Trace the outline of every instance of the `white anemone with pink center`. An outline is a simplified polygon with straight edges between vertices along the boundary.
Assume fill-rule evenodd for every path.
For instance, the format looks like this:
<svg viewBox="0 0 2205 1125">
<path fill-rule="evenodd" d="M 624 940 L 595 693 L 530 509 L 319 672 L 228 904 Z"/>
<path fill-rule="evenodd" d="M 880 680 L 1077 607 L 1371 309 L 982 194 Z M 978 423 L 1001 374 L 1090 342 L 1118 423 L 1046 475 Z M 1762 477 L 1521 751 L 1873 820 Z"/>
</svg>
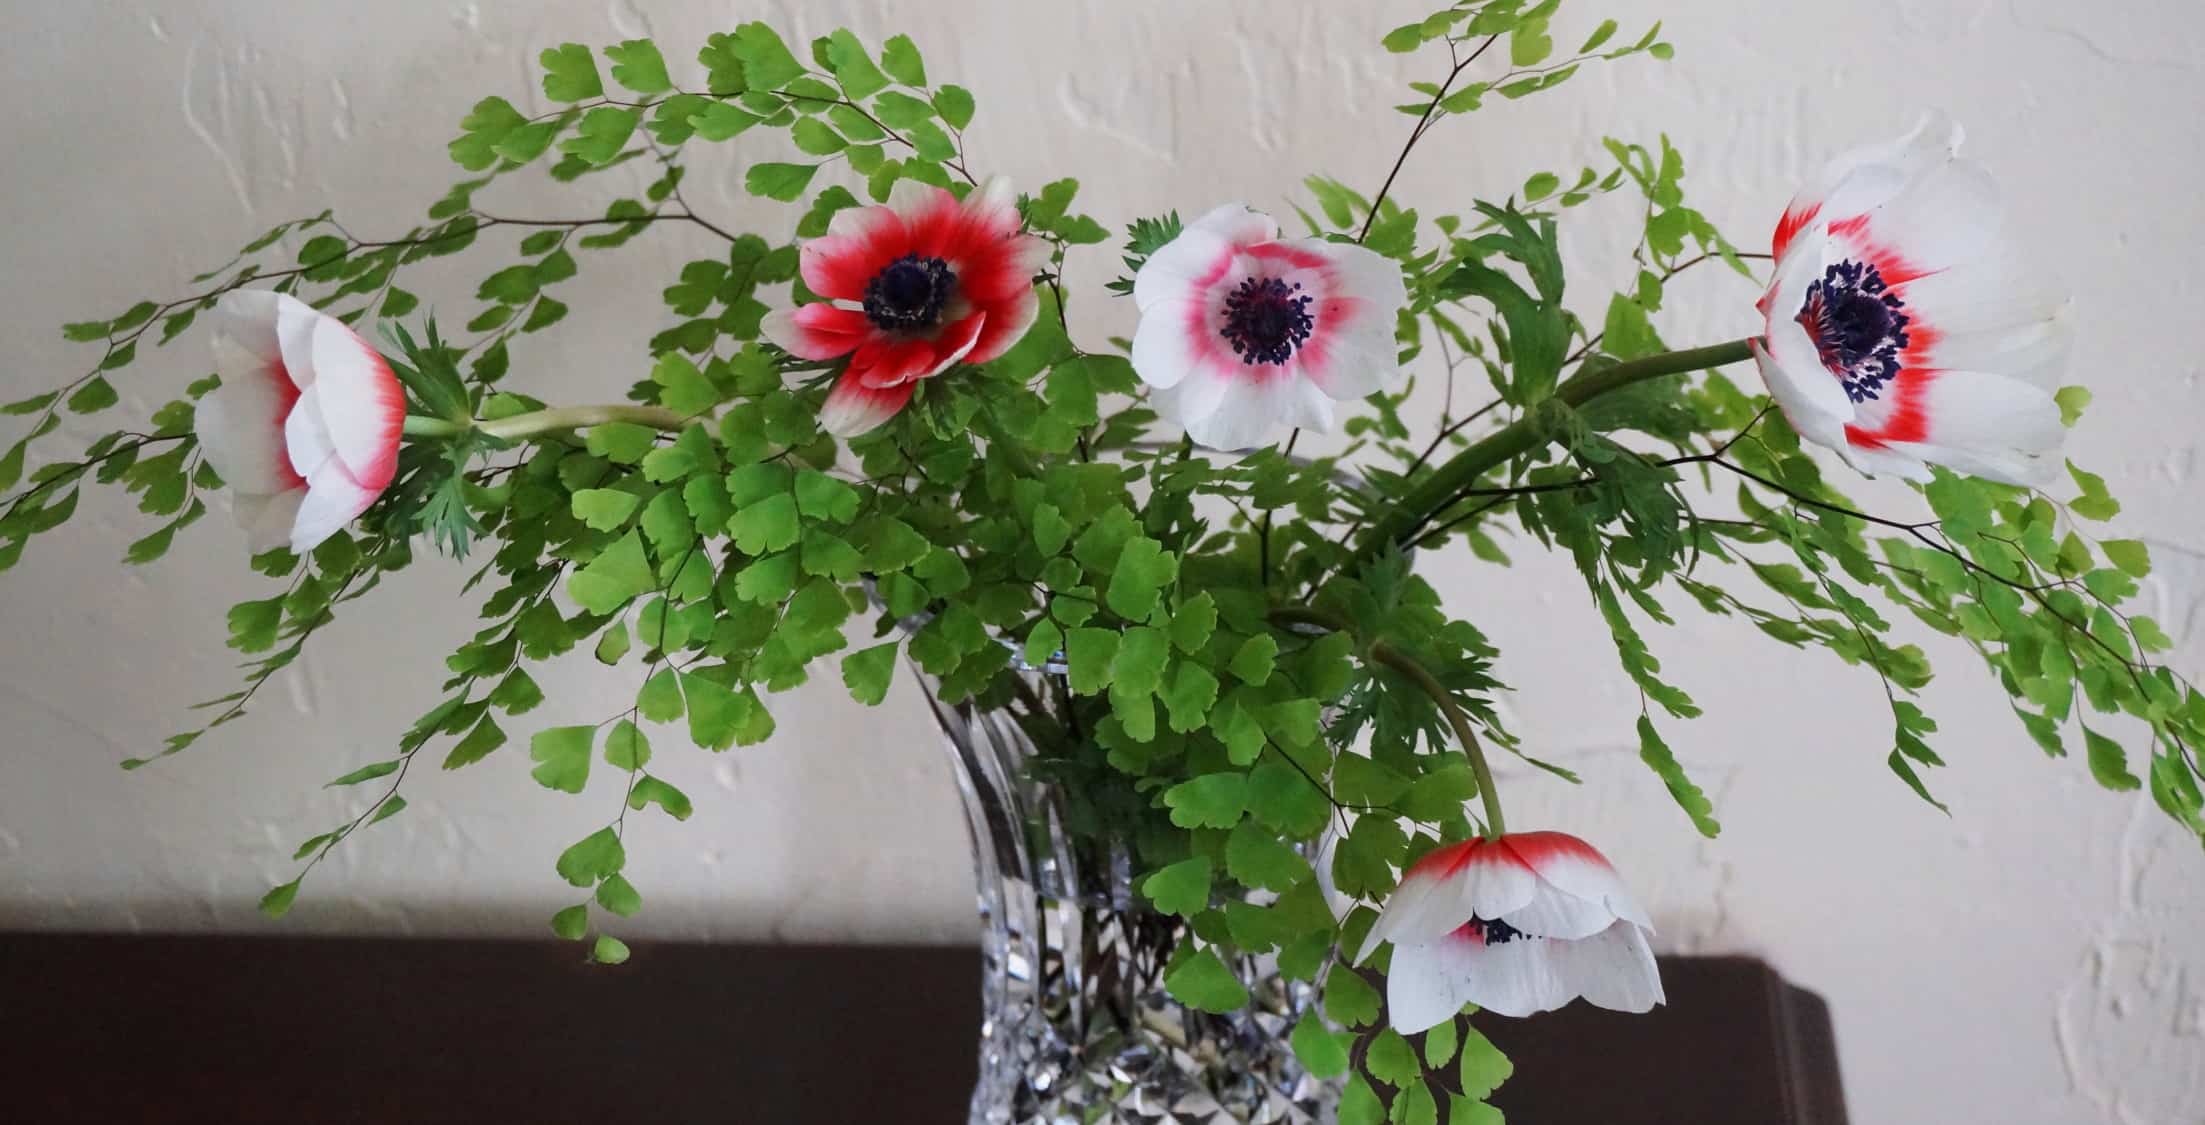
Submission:
<svg viewBox="0 0 2205 1125">
<path fill-rule="evenodd" d="M 233 492 L 233 512 L 255 553 L 286 546 L 302 554 L 324 541 L 369 508 L 394 478 L 406 409 L 404 393 L 383 357 L 347 325 L 289 296 L 261 290 L 235 290 L 220 298 L 212 346 L 221 383 L 198 404 L 195 428 L 203 455 Z"/>
<path fill-rule="evenodd" d="M 818 362 L 850 358 L 822 406 L 821 423 L 826 432 L 847 438 L 884 424 L 909 402 L 919 383 L 961 363 L 980 364 L 999 358 L 1024 336 L 1039 312 L 1033 277 L 1048 262 L 1049 244 L 1021 231 L 1022 220 L 1008 182 L 995 178 L 959 199 L 948 190 L 911 180 L 897 182 L 886 205 L 846 209 L 834 215 L 827 234 L 801 245 L 800 272 L 807 288 L 827 300 L 767 315 L 762 330 L 769 340 L 799 358 Z"/>
<path fill-rule="evenodd" d="M 1423 1031 L 1453 1017 L 1468 1004 L 1517 1018 L 1558 1008 L 1580 997 L 1601 1008 L 1644 1013 L 1665 998 L 1648 940 L 1652 927 L 1604 856 L 1579 838 L 1558 832 L 1531 832 L 1475 839 L 1435 849 L 1406 870 L 1356 959 L 1361 962 L 1387 940 L 1396 946 L 1388 973 L 1388 1007 L 1392 1026 L 1403 1035 Z"/>
<path fill-rule="evenodd" d="M 1239 450 L 1262 443 L 1283 426 L 1327 432 L 1333 427 L 1333 401 L 1360 399 L 1395 385 L 1400 374 L 1394 326 L 1407 297 L 1402 275 L 1395 263 L 1359 245 L 1313 238 L 1282 240 L 1274 220 L 1241 204 L 1228 204 L 1200 217 L 1146 261 L 1136 276 L 1134 294 L 1140 315 L 1131 358 L 1159 413 L 1182 426 L 1197 443 L 1220 450 Z"/>
<path fill-rule="evenodd" d="M 2059 470 L 2064 427 L 2053 393 L 2064 367 L 2071 336 L 2066 297 L 2017 255 L 1994 182 L 1980 165 L 1957 156 L 1963 132 L 1941 115 L 1931 115 L 1903 139 L 1860 149 L 1831 163 L 1793 199 L 1776 229 L 1774 282 L 1759 305 L 1767 318 L 1766 334 L 1753 351 L 1775 401 L 1801 437 L 1835 450 L 1859 471 L 1927 481 L 1933 464 L 2011 484 L 2040 485 Z"/>
</svg>

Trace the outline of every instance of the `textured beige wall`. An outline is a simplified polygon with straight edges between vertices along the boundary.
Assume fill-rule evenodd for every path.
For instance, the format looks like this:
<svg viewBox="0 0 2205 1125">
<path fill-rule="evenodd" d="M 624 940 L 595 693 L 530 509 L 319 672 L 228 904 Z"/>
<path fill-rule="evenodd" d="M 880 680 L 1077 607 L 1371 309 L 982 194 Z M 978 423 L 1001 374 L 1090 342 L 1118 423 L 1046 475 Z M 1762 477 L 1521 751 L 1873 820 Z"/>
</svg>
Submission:
<svg viewBox="0 0 2205 1125">
<path fill-rule="evenodd" d="M 9 324 L 0 398 L 19 397 L 75 372 L 55 325 L 166 295 L 271 222 L 332 204 L 357 233 L 400 231 L 451 178 L 442 145 L 481 93 L 535 101 L 529 62 L 544 44 L 653 34 L 680 60 L 708 33 L 754 17 L 809 35 L 846 22 L 870 38 L 905 29 L 927 49 L 930 70 L 979 94 L 972 160 L 1030 184 L 1070 173 L 1106 222 L 1233 198 L 1281 208 L 1301 173 L 1324 169 L 1368 188 L 1407 127 L 1388 107 L 1412 70 L 1373 43 L 1423 4 L 1220 0 L 830 0 L 741 4 L 692 0 L 108 0 L 63 4 L 0 0 L 0 114 L 10 221 L 0 227 L 0 302 Z M 2196 1125 L 2205 1109 L 2205 858 L 2137 797 L 2098 792 L 2077 762 L 2046 763 L 1956 646 L 1929 645 L 1947 672 L 1927 701 L 1944 726 L 1946 819 L 1914 799 L 1881 765 L 1889 735 L 1874 679 L 1732 625 L 1693 619 L 1653 643 L 1711 715 L 1669 733 L 1718 802 L 1725 835 L 1701 842 L 1634 758 L 1634 700 L 1568 568 L 1526 553 L 1510 572 L 1439 557 L 1431 570 L 1453 604 L 1506 642 L 1511 715 L 1539 749 L 1586 772 L 1582 790 L 1526 775 L 1510 791 L 1515 820 L 1577 829 L 1601 842 L 1650 902 L 1671 948 L 1756 952 L 1831 999 L 1858 1121 Z M 2196 249 L 2205 240 L 2202 15 L 2184 0 L 1882 0 L 1821 4 L 1678 0 L 1662 6 L 1679 59 L 1588 72 L 1565 93 L 1443 128 L 1402 177 L 1401 199 L 1445 209 L 1598 156 L 1598 137 L 1672 134 L 1688 156 L 1694 200 L 1742 241 L 1759 241 L 1799 177 L 1828 152 L 1904 126 L 1924 104 L 1948 108 L 2009 187 L 2019 222 L 2081 294 L 2081 375 L 2099 395 L 2074 451 L 2107 474 L 2161 557 L 2150 591 L 2194 676 L 2205 541 L 2189 486 L 2201 454 Z M 132 776 L 113 767 L 180 725 L 188 702 L 229 690 L 222 609 L 258 588 L 228 527 L 208 519 L 158 568 L 124 573 L 112 564 L 139 525 L 128 506 L 104 495 L 0 582 L 0 926 L 258 930 L 255 897 L 291 872 L 290 849 L 350 810 L 320 782 L 381 755 L 442 678 L 438 659 L 469 627 L 447 608 L 459 570 L 422 565 L 339 625 L 240 722 L 184 757 Z M 831 679 L 777 701 L 782 734 L 769 746 L 721 755 L 661 753 L 700 811 L 686 826 L 645 817 L 631 838 L 632 876 L 650 902 L 635 935 L 964 940 L 971 898 L 954 791 L 908 682 L 875 711 L 851 707 Z M 550 869 L 557 850 L 613 808 L 611 790 L 564 798 L 529 784 L 525 754 L 512 747 L 463 774 L 422 776 L 410 809 L 324 866 L 288 926 L 301 931 L 536 933 L 569 892 Z M 553 399 L 606 395 L 641 372 L 658 289 L 696 248 L 665 230 L 584 266 L 591 307 L 516 355 L 519 378 Z M 1681 283 L 1663 325 L 1674 341 L 1725 339 L 1751 329 L 1750 291 L 1707 270 Z M 1624 281 L 1622 210 L 1585 214 L 1565 237 L 1579 293 Z M 630 686 L 583 660 L 545 676 L 544 724 L 599 719 Z M 743 197 L 731 164 L 702 169 L 691 199 L 719 221 L 782 234 L 794 216 Z M 125 397 L 155 403 L 205 366 L 194 341 L 135 369 Z M 555 216 L 586 208 L 555 192 L 493 196 L 499 212 Z M 1090 337 L 1130 328 L 1130 309 L 1095 299 L 1075 327 Z M 1645 4 L 1572 0 L 1574 18 L 1591 21 Z M 449 273 L 425 292 L 457 301 L 473 278 Z M 1115 264 L 1098 251 L 1075 267 L 1093 284 Z M 780 142 L 744 137 L 751 159 Z"/>
</svg>

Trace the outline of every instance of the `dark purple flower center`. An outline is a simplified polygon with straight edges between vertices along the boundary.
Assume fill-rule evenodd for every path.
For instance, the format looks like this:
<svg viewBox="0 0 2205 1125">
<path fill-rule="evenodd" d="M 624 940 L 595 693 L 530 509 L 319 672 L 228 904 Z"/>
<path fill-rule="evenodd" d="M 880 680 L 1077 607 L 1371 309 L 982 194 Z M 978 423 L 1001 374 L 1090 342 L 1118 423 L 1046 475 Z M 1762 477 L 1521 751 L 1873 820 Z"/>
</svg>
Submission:
<svg viewBox="0 0 2205 1125">
<path fill-rule="evenodd" d="M 1307 308 L 1313 297 L 1300 293 L 1300 284 L 1289 285 L 1278 278 L 1247 278 L 1225 301 L 1225 324 L 1221 332 L 1246 365 L 1283 365 L 1312 334 L 1315 323 Z"/>
<path fill-rule="evenodd" d="M 1501 920 L 1486 920 L 1474 918 L 1462 928 L 1471 935 L 1480 937 L 1485 945 L 1500 945 L 1521 939 L 1534 939 L 1540 936 L 1526 933 Z"/>
<path fill-rule="evenodd" d="M 1910 322 L 1903 300 L 1889 289 L 1875 265 L 1849 260 L 1830 266 L 1823 278 L 1810 285 L 1797 321 L 1813 340 L 1824 366 L 1840 380 L 1850 400 L 1856 403 L 1874 400 L 1901 369 L 1901 354 L 1910 344 L 1907 328 Z"/>
<path fill-rule="evenodd" d="M 936 327 L 956 287 L 956 277 L 944 259 L 907 254 L 890 263 L 868 282 L 863 301 L 864 312 L 871 323 L 884 331 L 919 332 Z"/>
</svg>

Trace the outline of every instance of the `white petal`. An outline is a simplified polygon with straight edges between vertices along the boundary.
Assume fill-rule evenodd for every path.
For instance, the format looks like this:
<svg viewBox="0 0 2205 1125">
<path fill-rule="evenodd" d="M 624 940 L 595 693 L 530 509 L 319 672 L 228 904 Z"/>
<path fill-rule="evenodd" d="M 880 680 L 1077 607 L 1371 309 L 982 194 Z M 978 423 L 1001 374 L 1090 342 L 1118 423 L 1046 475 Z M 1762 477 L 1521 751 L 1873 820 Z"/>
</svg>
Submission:
<svg viewBox="0 0 2205 1125">
<path fill-rule="evenodd" d="M 196 406 L 195 428 L 203 454 L 227 485 L 239 493 L 272 493 L 298 483 L 285 449 L 284 419 L 293 391 L 279 371 L 267 368 L 226 378 Z"/>
<path fill-rule="evenodd" d="M 1939 371 L 1925 390 L 1925 409 L 1930 422 L 1926 443 L 1956 448 L 2009 449 L 2034 454 L 2057 452 L 2066 434 L 2055 399 L 2041 387 L 2002 375 L 1964 370 Z"/>
<path fill-rule="evenodd" d="M 1566 892 L 1542 881 L 1537 891 L 1524 906 L 1499 916 L 1500 920 L 1525 933 L 1539 937 L 1573 940 L 1602 932 L 1617 922 L 1617 915 L 1607 904 L 1605 894 L 1599 898 L 1586 898 Z"/>
<path fill-rule="evenodd" d="M 1841 385 L 1822 364 L 1811 341 L 1796 323 L 1786 320 L 1771 323 L 1769 340 L 1753 342 L 1752 350 L 1765 384 L 1792 427 L 1805 439 L 1834 449 L 1845 444 L 1844 428 L 1853 418 L 1853 408 Z"/>
<path fill-rule="evenodd" d="M 1264 443 L 1283 427 L 1300 426 L 1328 433 L 1332 424 L 1330 401 L 1291 371 L 1273 367 L 1258 378 L 1238 371 L 1229 376 L 1212 375 L 1206 367 L 1164 394 L 1177 396 L 1182 403 L 1204 404 L 1214 399 L 1214 406 L 1205 413 L 1195 414 L 1191 406 L 1178 419 L 1197 443 L 1219 451 L 1236 451 Z"/>
<path fill-rule="evenodd" d="M 296 513 L 290 532 L 290 546 L 294 553 L 303 555 L 341 529 L 372 505 L 380 491 L 363 487 L 350 476 L 340 460 L 331 457 L 319 471 L 309 477 L 304 497 Z"/>
<path fill-rule="evenodd" d="M 1512 833 L 1501 840 L 1542 881 L 1565 893 L 1588 901 L 1602 903 L 1616 916 L 1650 928 L 1651 923 L 1631 898 L 1619 875 L 1599 852 L 1578 838 L 1557 832 Z"/>
<path fill-rule="evenodd" d="M 1237 378 L 1237 369 L 1225 369 L 1209 364 L 1199 364 L 1188 370 L 1183 378 L 1172 386 L 1151 390 L 1150 403 L 1164 419 L 1191 430 L 1191 423 L 1214 414 L 1230 392 L 1233 381 Z"/>
<path fill-rule="evenodd" d="M 2051 482 L 2061 467 L 2060 451 L 2066 434 L 2055 399 L 2041 387 L 2002 375 L 1970 371 L 1942 371 L 1924 374 L 1927 384 L 1920 392 L 1928 429 L 1919 442 L 1884 442 L 1890 454 L 1945 465 L 1959 471 L 2011 484 L 2037 487 Z"/>
<path fill-rule="evenodd" d="M 1474 916 L 1483 919 L 1497 919 L 1523 908 L 1532 901 L 1538 889 L 1539 880 L 1535 873 L 1504 846 L 1488 843 L 1476 849 L 1458 877 L 1466 880 L 1469 886 L 1467 901 Z"/>
<path fill-rule="evenodd" d="M 1911 182 L 1885 202 L 1865 213 L 1865 237 L 1838 235 L 1837 242 L 1851 244 L 1856 251 L 1845 256 L 1887 260 L 1895 254 L 1910 275 L 1935 272 L 1961 264 L 1988 252 L 2003 223 L 2003 209 L 1997 187 L 1986 169 L 1971 161 L 1953 160 L 1937 166 Z"/>
<path fill-rule="evenodd" d="M 1388 940 L 1406 945 L 1427 944 L 1471 921 L 1472 913 L 1461 892 L 1463 884 L 1451 877 L 1411 872 L 1406 875 L 1389 896 L 1354 960 L 1360 964 Z M 1395 962 L 1397 972 L 1401 953 L 1397 950 Z"/>
<path fill-rule="evenodd" d="M 277 310 L 284 297 L 271 291 L 254 289 L 237 289 L 226 293 L 218 300 L 215 311 L 215 344 L 218 360 L 218 369 L 227 379 L 231 371 L 224 364 L 224 351 L 245 353 L 251 360 L 231 360 L 246 369 L 256 368 L 281 361 L 281 352 L 276 341 Z"/>
<path fill-rule="evenodd" d="M 1200 231 L 1216 235 L 1231 243 L 1244 246 L 1274 241 L 1278 238 L 1279 229 L 1274 219 L 1243 204 L 1235 202 L 1218 206 L 1185 226 L 1187 231 Z"/>
<path fill-rule="evenodd" d="M 2048 487 L 2059 478 L 2063 463 L 2060 456 L 2028 453 L 2019 450 L 1977 449 L 1939 446 L 1931 443 L 1891 442 L 1883 452 L 1895 463 L 1903 459 L 1920 461 L 1923 467 L 1911 472 L 1895 471 L 1895 475 L 1926 483 L 1934 478 L 1927 465 L 1942 465 L 1960 473 L 2008 484 L 2032 488 Z M 1855 455 L 1870 451 L 1854 450 Z"/>
<path fill-rule="evenodd" d="M 1815 221 L 1827 224 L 1860 214 L 1883 204 L 1928 170 L 1953 157 L 1964 137 L 1962 130 L 1942 113 L 1933 111 L 1925 115 L 1908 134 L 1896 140 L 1865 145 L 1832 159 L 1806 183 L 1787 209 L 1787 220 L 1812 214 Z"/>
<path fill-rule="evenodd" d="M 1148 386 L 1164 388 L 1176 385 L 1201 362 L 1201 342 L 1193 337 L 1206 326 L 1200 305 L 1191 300 L 1159 301 L 1141 312 L 1134 338 L 1131 359 L 1137 373 Z"/>
<path fill-rule="evenodd" d="M 239 493 L 233 497 L 232 514 L 239 526 L 246 530 L 249 549 L 255 555 L 289 545 L 293 526 L 307 491 L 303 486 L 271 494 Z"/>
<path fill-rule="evenodd" d="M 828 235 L 837 238 L 864 238 L 892 223 L 901 226 L 901 218 L 894 210 L 886 206 L 877 204 L 845 208 L 836 212 L 830 220 Z"/>
<path fill-rule="evenodd" d="M 322 316 L 315 325 L 311 342 L 316 380 L 313 388 L 322 420 L 338 456 L 361 485 L 378 490 L 388 484 L 394 473 L 405 413 L 403 391 L 382 357 L 348 326 L 333 317 Z"/>
<path fill-rule="evenodd" d="M 907 218 L 942 203 L 944 196 L 954 205 L 954 197 L 945 189 L 913 179 L 899 179 L 892 188 L 887 206 L 898 214 Z"/>
<path fill-rule="evenodd" d="M 324 315 L 303 302 L 286 295 L 276 295 L 276 337 L 285 371 L 296 386 L 303 390 L 311 386 L 316 378 L 313 362 L 313 341 L 316 328 Z"/>
<path fill-rule="evenodd" d="M 1369 309 L 1355 309 L 1351 326 L 1336 333 L 1317 336 L 1297 355 L 1303 375 L 1335 400 L 1358 400 L 1392 387 L 1401 375 L 1391 318 L 1383 321 Z M 1338 306 L 1362 303 L 1350 301 L 1331 301 L 1316 311 L 1320 317 L 1337 311 Z"/>
<path fill-rule="evenodd" d="M 2009 247 L 2001 245 L 1982 257 L 1895 287 L 1916 331 L 1927 327 L 1930 341 L 1922 356 L 1930 368 L 1994 371 L 2046 388 L 2056 388 L 2065 372 L 2073 338 L 2072 303 L 2038 270 L 2023 262 Z"/>
<path fill-rule="evenodd" d="M 1563 1007 L 1578 995 L 1577 990 L 1564 971 L 1569 954 L 1567 942 L 1521 938 L 1491 945 L 1471 938 L 1449 937 L 1438 944 L 1441 974 L 1463 978 L 1462 997 L 1498 1014 L 1520 1017 Z"/>
<path fill-rule="evenodd" d="M 299 475 L 308 480 L 313 480 L 336 455 L 334 441 L 324 421 L 324 413 L 320 406 L 320 388 L 309 387 L 302 391 L 284 423 L 284 433 L 289 461 Z"/>
<path fill-rule="evenodd" d="M 1933 480 L 1933 475 L 1927 463 L 1918 453 L 1901 451 L 1904 447 L 1899 443 L 1888 443 L 1880 448 L 1853 444 L 1848 440 L 1834 447 L 1847 464 L 1857 471 L 1869 477 L 1891 477 L 1923 483 Z"/>
<path fill-rule="evenodd" d="M 1178 390 L 1184 391 L 1205 383 L 1222 391 L 1212 409 L 1201 414 L 1182 418 L 1181 423 L 1196 442 L 1208 448 L 1221 451 L 1238 451 L 1261 444 L 1282 428 L 1284 399 L 1251 380 L 1197 377 L 1183 382 Z"/>
<path fill-rule="evenodd" d="M 1621 1012 L 1642 1013 L 1666 1001 L 1657 966 L 1643 930 L 1629 922 L 1619 922 L 1602 933 L 1582 940 L 1563 943 L 1554 951 L 1568 989 L 1595 1006 Z"/>
<path fill-rule="evenodd" d="M 915 386 L 909 381 L 886 389 L 866 388 L 845 374 L 830 391 L 822 405 L 819 418 L 823 431 L 839 437 L 852 437 L 871 431 L 889 420 L 909 402 Z"/>
<path fill-rule="evenodd" d="M 1460 958 L 1450 953 L 1453 941 L 1397 946 L 1387 974 L 1387 1006 L 1390 1025 L 1401 1034 L 1416 1034 L 1454 1017 L 1471 999 L 1471 974 L 1458 963 Z"/>
<path fill-rule="evenodd" d="M 969 192 L 962 203 L 967 211 L 993 224 L 1013 230 L 1018 228 L 1020 221 L 1016 206 L 1017 195 L 1009 178 L 995 175 Z"/>
</svg>

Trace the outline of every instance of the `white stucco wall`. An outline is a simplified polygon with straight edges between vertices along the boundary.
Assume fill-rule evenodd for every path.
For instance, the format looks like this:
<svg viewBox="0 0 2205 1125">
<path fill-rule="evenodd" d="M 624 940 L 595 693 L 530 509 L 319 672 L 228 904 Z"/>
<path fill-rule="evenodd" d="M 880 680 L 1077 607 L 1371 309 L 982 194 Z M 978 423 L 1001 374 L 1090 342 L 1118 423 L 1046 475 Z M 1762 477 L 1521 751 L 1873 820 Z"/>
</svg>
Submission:
<svg viewBox="0 0 2205 1125">
<path fill-rule="evenodd" d="M 371 5 L 327 0 L 0 0 L 0 135 L 5 137 L 0 400 L 43 389 L 86 362 L 55 326 L 167 295 L 274 221 L 333 205 L 356 233 L 401 231 L 453 177 L 443 144 L 480 94 L 536 101 L 531 62 L 543 45 L 655 35 L 679 65 L 708 33 L 756 17 L 806 35 L 846 22 L 871 39 L 903 29 L 980 98 L 972 160 L 1027 183 L 1076 174 L 1105 222 L 1235 198 L 1280 208 L 1300 174 L 1324 170 L 1368 189 L 1404 136 L 1400 86 L 1432 69 L 1377 51 L 1376 38 L 1429 3 L 1082 0 L 419 0 Z M 1650 902 L 1671 948 L 1757 953 L 1832 1001 L 1856 1121 L 2194 1125 L 2205 1116 L 2205 856 L 2138 796 L 2114 797 L 2031 747 L 1963 649 L 1929 644 L 1946 675 L 1928 696 L 1951 767 L 1932 778 L 1954 817 L 1926 808 L 1884 770 L 1888 728 L 1873 678 L 1704 618 L 1653 636 L 1658 653 L 1711 714 L 1667 731 L 1718 802 L 1724 836 L 1702 842 L 1635 758 L 1631 694 L 1572 574 L 1529 554 L 1514 571 L 1431 560 L 1449 600 L 1504 642 L 1518 729 L 1589 779 L 1578 791 L 1529 775 L 1511 786 L 1512 821 L 1577 829 L 1599 841 Z M 1676 0 L 1660 6 L 1679 58 L 1591 71 L 1562 93 L 1449 124 L 1418 153 L 1397 192 L 1430 211 L 1599 157 L 1599 137 L 1672 135 L 1688 157 L 1693 200 L 1742 242 L 1759 242 L 1796 181 L 1825 155 L 1945 106 L 2010 190 L 2017 221 L 2081 295 L 2080 372 L 2099 400 L 2072 446 L 2128 502 L 2124 525 L 2160 551 L 2150 593 L 2195 676 L 2205 537 L 2190 490 L 2201 443 L 2195 254 L 2205 239 L 2203 13 L 2183 0 L 1867 0 L 1843 4 Z M 103 493 L 0 583 L 0 926 L 260 930 L 254 899 L 292 872 L 291 848 L 352 808 L 320 782 L 381 755 L 442 678 L 440 656 L 471 627 L 449 609 L 457 568 L 423 564 L 333 628 L 250 716 L 183 757 L 131 776 L 114 768 L 187 721 L 186 704 L 230 690 L 223 609 L 259 589 L 223 519 L 202 522 L 160 567 L 124 572 L 113 563 L 141 526 L 131 506 Z M 631 935 L 964 940 L 970 903 L 962 825 L 919 698 L 905 681 L 878 710 L 855 708 L 829 681 L 778 700 L 781 735 L 769 746 L 714 757 L 661 749 L 662 763 L 698 800 L 688 825 L 645 816 L 630 835 L 631 875 L 649 902 Z M 618 800 L 608 788 L 570 799 L 536 788 L 516 746 L 463 773 L 420 776 L 406 815 L 359 838 L 319 872 L 287 927 L 303 931 L 533 934 L 569 895 L 550 862 Z M 660 286 L 698 249 L 657 230 L 621 254 L 584 261 L 590 306 L 516 356 L 517 377 L 549 399 L 606 396 L 640 373 Z M 1709 269 L 1680 281 L 1662 326 L 1676 342 L 1731 338 L 1752 328 L 1752 292 Z M 544 676 L 543 724 L 597 720 L 632 686 L 583 659 Z M 1566 237 L 1578 293 L 1624 281 L 1621 211 L 1582 215 Z M 716 164 L 692 182 L 691 200 L 721 222 L 785 234 L 794 214 L 743 197 L 738 175 Z M 156 403 L 205 366 L 191 343 L 131 371 L 125 399 Z M 538 216 L 585 211 L 557 191 L 505 192 L 497 210 Z M 1090 338 L 1131 326 L 1124 303 L 1089 300 L 1076 327 Z M 1633 15 L 1641 4 L 1572 0 L 1575 19 Z M 1116 267 L 1099 251 L 1074 267 L 1092 286 Z M 457 302 L 481 271 L 422 288 Z"/>
</svg>

